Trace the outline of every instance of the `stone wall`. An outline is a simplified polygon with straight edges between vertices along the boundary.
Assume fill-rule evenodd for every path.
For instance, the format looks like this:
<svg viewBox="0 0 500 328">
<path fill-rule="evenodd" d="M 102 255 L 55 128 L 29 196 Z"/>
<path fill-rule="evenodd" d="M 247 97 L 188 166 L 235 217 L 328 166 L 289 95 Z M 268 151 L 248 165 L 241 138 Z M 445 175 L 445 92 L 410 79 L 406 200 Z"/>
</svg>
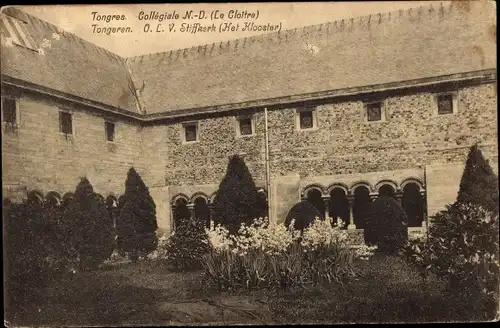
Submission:
<svg viewBox="0 0 500 328">
<path fill-rule="evenodd" d="M 285 217 L 288 210 L 300 198 L 300 194 L 307 185 L 320 183 L 325 189 L 333 183 L 343 183 L 350 187 L 358 181 L 369 181 L 375 191 L 377 182 L 390 179 L 398 184 L 408 178 L 416 178 L 427 183 L 427 201 L 430 215 L 454 199 L 468 148 L 477 141 L 493 167 L 497 170 L 497 126 L 496 83 L 461 88 L 458 92 L 458 112 L 451 115 L 436 116 L 436 101 L 432 93 L 422 92 L 389 97 L 384 100 L 386 120 L 381 122 L 366 122 L 363 102 L 359 99 L 334 101 L 317 105 L 317 129 L 309 131 L 297 131 L 295 124 L 295 108 L 268 110 L 271 184 L 269 194 L 272 220 L 279 220 Z M 4 196 L 16 198 L 30 190 L 55 191 L 61 194 L 73 191 L 80 176 L 88 176 L 98 193 L 122 195 L 127 170 L 134 165 L 150 189 L 157 205 L 159 224 L 165 230 L 171 227 L 171 201 L 174 196 L 184 193 L 188 199 L 200 191 L 209 198 L 215 192 L 226 171 L 229 156 L 238 154 L 243 157 L 257 185 L 266 188 L 264 116 L 262 111 L 254 113 L 256 131 L 253 136 L 237 137 L 235 114 L 206 117 L 199 120 L 199 141 L 192 143 L 181 142 L 182 122 L 144 126 L 118 117 L 107 117 L 84 108 L 57 102 L 53 99 L 25 94 L 19 99 L 20 115 L 20 128 L 14 132 L 2 131 L 3 154 L 2 159 Z M 59 133 L 59 106 L 73 111 L 74 136 L 68 139 Z M 104 119 L 116 120 L 116 141 L 112 143 L 105 142 Z"/>
<path fill-rule="evenodd" d="M 115 120 L 115 143 L 106 142 L 104 127 L 105 116 L 90 112 L 85 108 L 59 103 L 54 100 L 25 94 L 18 101 L 20 120 L 20 126 L 14 131 L 8 131 L 2 125 L 2 161 L 3 195 L 14 199 L 25 198 L 28 191 L 39 190 L 44 196 L 50 191 L 55 191 L 61 195 L 67 192 L 74 192 L 80 177 L 87 176 L 96 191 L 105 197 L 111 194 L 118 196 L 124 192 L 126 175 L 129 168 L 134 165 L 140 174 L 145 173 L 141 160 L 141 129 L 134 124 L 119 120 L 115 117 L 106 117 Z M 73 114 L 74 136 L 67 137 L 60 132 L 59 119 L 59 108 L 70 110 Z"/>
<path fill-rule="evenodd" d="M 379 122 L 368 122 L 365 117 L 364 103 L 360 99 L 317 105 L 317 114 L 318 129 L 302 131 L 296 129 L 295 108 L 270 110 L 268 119 L 270 156 L 271 186 L 270 200 L 272 220 L 280 220 L 299 197 L 301 191 L 309 184 L 321 184 L 326 188 L 333 183 L 344 183 L 350 186 L 359 181 L 369 181 L 375 193 L 377 181 L 390 180 L 398 184 L 411 177 L 424 182 L 430 178 L 430 190 L 426 193 L 431 215 L 448 203 L 457 195 L 454 190 L 460 179 L 460 169 L 454 170 L 454 178 L 440 180 L 440 174 L 434 175 L 435 166 L 452 167 L 463 165 L 470 146 L 479 141 L 483 151 L 493 167 L 497 166 L 497 140 L 496 83 L 461 88 L 457 94 L 458 111 L 454 114 L 438 116 L 434 92 L 423 92 L 387 97 L 384 101 L 386 120 Z M 235 132 L 234 117 L 228 116 L 200 120 L 200 141 L 192 144 L 181 144 L 181 124 L 169 125 L 167 130 L 169 145 L 166 172 L 166 183 L 171 186 L 188 185 L 191 193 L 207 184 L 212 191 L 221 180 L 225 172 L 228 156 L 235 154 L 242 154 L 254 178 L 265 182 L 265 143 L 263 114 L 259 112 L 256 116 L 256 136 L 238 139 Z M 430 169 L 430 177 L 426 177 L 426 167 Z"/>
</svg>

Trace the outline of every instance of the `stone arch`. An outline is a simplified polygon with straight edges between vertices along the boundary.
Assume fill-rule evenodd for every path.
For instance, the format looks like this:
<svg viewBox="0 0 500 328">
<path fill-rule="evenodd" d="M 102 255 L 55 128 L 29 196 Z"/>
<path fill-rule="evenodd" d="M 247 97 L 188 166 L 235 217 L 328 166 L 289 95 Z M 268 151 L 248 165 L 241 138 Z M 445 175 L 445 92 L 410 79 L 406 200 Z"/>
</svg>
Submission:
<svg viewBox="0 0 500 328">
<path fill-rule="evenodd" d="M 173 198 L 172 196 L 171 204 L 174 205 L 179 199 L 183 199 L 187 202 L 185 203 L 189 203 L 190 199 L 186 194 L 180 193 L 178 194 L 176 194 Z"/>
<path fill-rule="evenodd" d="M 416 184 L 419 188 L 419 192 L 423 192 L 425 189 L 424 185 L 420 179 L 411 177 L 404 180 L 400 183 L 400 188 L 403 192 L 405 186 L 412 183 Z"/>
<path fill-rule="evenodd" d="M 214 191 L 209 197 L 209 202 L 210 204 L 214 204 L 215 203 L 215 199 L 217 195 L 217 191 Z"/>
<path fill-rule="evenodd" d="M 326 216 L 325 215 L 325 204 L 323 198 L 324 196 L 321 190 L 315 187 L 312 187 L 305 190 L 304 193 L 303 199 L 310 203 L 311 204 L 318 210 L 322 217 Z"/>
<path fill-rule="evenodd" d="M 208 205 L 209 196 L 202 192 L 197 192 L 193 194 L 189 200 L 189 204 L 190 203 L 194 204 L 194 201 L 198 198 L 203 198 Z"/>
<path fill-rule="evenodd" d="M 119 214 L 118 201 L 115 195 L 111 194 L 106 197 L 105 202 L 106 208 L 110 219 L 113 223 L 113 227 L 116 227 L 117 223 L 117 219 Z"/>
<path fill-rule="evenodd" d="M 38 190 L 32 190 L 27 193 L 27 202 L 33 204 L 38 204 L 39 206 L 43 206 L 44 204 L 44 197 L 42 192 Z"/>
<path fill-rule="evenodd" d="M 112 207 L 118 207 L 118 200 L 116 196 L 112 194 L 111 194 L 106 197 L 105 202 L 106 206 L 111 208 Z"/>
<path fill-rule="evenodd" d="M 45 197 L 45 204 L 50 207 L 54 208 L 60 206 L 62 202 L 62 198 L 61 198 L 60 194 L 55 191 L 51 191 L 47 193 Z"/>
<path fill-rule="evenodd" d="M 93 195 L 101 204 L 105 204 L 105 200 L 104 196 L 99 193 L 94 192 Z"/>
<path fill-rule="evenodd" d="M 397 183 L 391 180 L 386 179 L 378 182 L 375 186 L 375 191 L 378 192 L 382 186 L 387 185 L 391 187 L 394 191 L 394 193 L 397 193 L 399 191 L 399 187 Z"/>
<path fill-rule="evenodd" d="M 353 201 L 353 215 L 354 223 L 357 229 L 364 229 L 367 215 L 369 215 L 372 201 L 370 195 L 370 190 L 368 186 L 364 184 L 359 184 L 352 189 Z"/>
<path fill-rule="evenodd" d="M 350 192 L 353 196 L 355 191 L 358 187 L 363 187 L 367 188 L 370 193 L 374 190 L 372 185 L 369 182 L 362 180 L 354 183 L 353 183 L 349 189 Z"/>
<path fill-rule="evenodd" d="M 329 214 L 333 219 L 335 223 L 339 217 L 344 223 L 344 228 L 346 228 L 349 223 L 350 211 L 347 188 L 345 186 L 338 185 L 332 187 L 334 188 L 329 188 L 329 194 L 330 198 L 329 207 Z"/>
<path fill-rule="evenodd" d="M 200 193 L 197 197 L 192 198 L 191 202 L 193 206 L 194 216 L 194 217 L 200 221 L 205 223 L 208 227 L 210 220 L 210 209 L 208 205 L 208 201 L 207 200 L 208 198 Z"/>
<path fill-rule="evenodd" d="M 425 211 L 424 206 L 425 206 L 424 197 L 420 189 L 421 187 L 418 183 L 414 182 L 410 182 L 405 184 L 402 190 L 402 195 L 401 204 L 407 216 L 408 220 L 408 227 L 421 227 L 424 220 Z"/>
<path fill-rule="evenodd" d="M 322 185 L 318 184 L 309 184 L 311 185 L 307 185 L 303 190 L 302 194 L 302 198 L 307 198 L 307 194 L 312 190 L 318 190 L 323 198 L 324 194 L 325 196 L 325 189 Z"/>
<path fill-rule="evenodd" d="M 62 199 L 61 206 L 65 206 L 64 207 L 68 205 L 70 201 L 74 198 L 74 193 L 70 192 L 66 192 L 62 197 Z"/>
<path fill-rule="evenodd" d="M 172 199 L 172 203 L 171 209 L 172 207 L 172 216 L 173 220 L 172 221 L 174 229 L 181 221 L 186 220 L 190 218 L 190 212 L 188 207 L 189 201 L 189 197 L 188 197 L 184 194 L 176 194 Z"/>
<path fill-rule="evenodd" d="M 347 197 L 348 193 L 349 195 L 349 188 L 346 184 L 340 183 L 335 183 L 331 185 L 327 188 L 327 194 L 329 194 L 329 196 L 334 189 L 342 189 Z"/>
</svg>

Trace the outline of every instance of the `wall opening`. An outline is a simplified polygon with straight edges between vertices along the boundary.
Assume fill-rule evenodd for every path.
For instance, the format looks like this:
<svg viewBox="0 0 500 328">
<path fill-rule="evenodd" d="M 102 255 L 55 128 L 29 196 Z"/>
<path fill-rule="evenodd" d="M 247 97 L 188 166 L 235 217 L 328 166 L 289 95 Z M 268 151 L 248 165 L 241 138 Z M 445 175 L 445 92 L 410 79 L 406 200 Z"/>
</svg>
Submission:
<svg viewBox="0 0 500 328">
<path fill-rule="evenodd" d="M 408 227 L 421 227 L 424 216 L 424 207 L 423 196 L 421 195 L 419 186 L 415 183 L 408 183 L 403 189 L 402 206 L 405 211 L 408 218 Z"/>
<path fill-rule="evenodd" d="M 209 226 L 210 222 L 210 210 L 207 203 L 206 199 L 202 197 L 199 197 L 194 200 L 194 212 L 195 218 Z"/>
<path fill-rule="evenodd" d="M 370 192 L 368 188 L 364 186 L 358 186 L 354 191 L 354 198 L 353 211 L 354 223 L 357 229 L 364 229 L 367 215 L 369 215 L 371 204 Z"/>
<path fill-rule="evenodd" d="M 349 221 L 350 212 L 348 199 L 346 194 L 344 190 L 340 188 L 334 188 L 330 193 L 330 201 L 329 214 L 333 219 L 335 224 L 338 217 L 342 220 L 344 224 L 343 228 L 347 228 Z"/>
<path fill-rule="evenodd" d="M 321 192 L 319 190 L 315 189 L 311 189 L 307 194 L 307 201 L 313 205 L 321 214 L 323 217 L 325 212 L 325 207 Z"/>
</svg>

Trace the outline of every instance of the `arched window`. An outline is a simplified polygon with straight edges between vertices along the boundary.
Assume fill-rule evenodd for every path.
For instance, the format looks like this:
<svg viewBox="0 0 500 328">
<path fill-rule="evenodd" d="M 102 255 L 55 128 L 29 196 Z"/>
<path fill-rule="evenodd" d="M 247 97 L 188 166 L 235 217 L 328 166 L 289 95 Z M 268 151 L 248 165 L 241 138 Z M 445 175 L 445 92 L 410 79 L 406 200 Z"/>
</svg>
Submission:
<svg viewBox="0 0 500 328">
<path fill-rule="evenodd" d="M 378 191 L 379 192 L 379 196 L 385 196 L 395 198 L 396 194 L 395 190 L 394 189 L 391 185 L 387 184 L 385 184 L 381 186 Z"/>
<path fill-rule="evenodd" d="M 424 215 L 424 205 L 423 198 L 420 192 L 420 187 L 415 183 L 409 183 L 404 186 L 403 190 L 402 205 L 407 215 L 408 219 L 408 227 L 421 227 Z"/>
<path fill-rule="evenodd" d="M 324 200 L 323 202 L 322 196 L 320 191 L 316 189 L 312 189 L 307 192 L 307 201 L 311 203 L 321 214 L 322 217 L 324 217 L 325 209 Z"/>
<path fill-rule="evenodd" d="M 344 223 L 344 228 L 346 228 L 349 223 L 349 218 L 350 212 L 349 207 L 349 203 L 347 199 L 346 194 L 344 190 L 340 188 L 334 188 L 330 193 L 330 205 L 329 210 L 330 218 L 331 216 L 336 224 L 337 218 L 341 218 Z"/>
<path fill-rule="evenodd" d="M 364 186 L 358 186 L 354 191 L 354 198 L 353 211 L 354 223 L 357 229 L 364 229 L 365 225 L 365 218 L 369 213 L 371 205 L 371 201 L 369 189 Z"/>
<path fill-rule="evenodd" d="M 210 213 L 208 205 L 206 199 L 203 197 L 197 197 L 194 201 L 194 206 L 195 218 L 202 222 L 205 222 L 208 227 L 210 220 Z"/>
</svg>

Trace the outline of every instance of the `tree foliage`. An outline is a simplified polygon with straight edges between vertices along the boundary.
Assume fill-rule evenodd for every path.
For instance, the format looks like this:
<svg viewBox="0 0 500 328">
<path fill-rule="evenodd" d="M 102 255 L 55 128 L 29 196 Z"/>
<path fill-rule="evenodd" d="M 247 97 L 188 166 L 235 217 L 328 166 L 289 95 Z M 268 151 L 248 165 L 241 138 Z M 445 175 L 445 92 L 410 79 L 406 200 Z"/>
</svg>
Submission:
<svg viewBox="0 0 500 328">
<path fill-rule="evenodd" d="M 158 227 L 156 217 L 156 206 L 149 192 L 149 190 L 133 166 L 128 172 L 125 187 L 125 192 L 121 202 L 122 203 L 117 224 L 118 236 L 117 240 L 119 249 L 124 252 L 128 253 L 131 259 L 135 260 L 140 256 L 144 256 L 156 249 L 157 245 L 157 240 L 156 231 Z"/>
<path fill-rule="evenodd" d="M 365 243 L 369 245 L 374 245 L 378 246 L 378 251 L 386 253 L 395 253 L 403 249 L 408 241 L 407 220 L 406 213 L 399 203 L 394 198 L 386 196 L 379 196 L 372 205 L 366 220 L 366 225 L 364 231 Z"/>
<path fill-rule="evenodd" d="M 251 224 L 256 217 L 260 214 L 258 208 L 258 191 L 251 175 L 243 159 L 236 154 L 230 158 L 226 173 L 219 186 L 218 192 L 215 199 L 215 204 L 213 212 L 214 222 L 219 223 L 227 228 L 233 234 L 237 233 L 241 223 Z"/>
<path fill-rule="evenodd" d="M 69 252 L 74 252 L 82 269 L 94 268 L 110 256 L 115 246 L 114 239 L 114 230 L 112 221 L 109 216 L 103 200 L 94 191 L 92 186 L 87 178 L 82 178 L 76 188 L 74 197 L 69 203 L 63 215 L 64 226 L 70 231 L 65 232 L 69 235 Z"/>
<path fill-rule="evenodd" d="M 197 269 L 201 268 L 201 258 L 208 252 L 209 247 L 206 241 L 205 222 L 197 219 L 186 219 L 188 220 L 183 220 L 176 226 L 174 234 L 170 236 L 166 245 L 165 250 L 167 262 L 176 269 L 186 270 Z"/>
<path fill-rule="evenodd" d="M 461 179 L 457 202 L 464 204 L 468 203 L 480 205 L 486 210 L 494 213 L 498 213 L 499 200 L 498 179 L 491 167 L 485 159 L 481 151 L 477 145 L 473 145 L 470 149 L 463 174 Z"/>
<path fill-rule="evenodd" d="M 316 218 L 323 220 L 323 214 L 321 214 L 317 208 L 307 201 L 304 200 L 294 205 L 289 211 L 287 215 L 285 221 L 285 225 L 288 227 L 291 223 L 294 219 L 294 229 L 302 231 L 313 223 Z"/>
</svg>

